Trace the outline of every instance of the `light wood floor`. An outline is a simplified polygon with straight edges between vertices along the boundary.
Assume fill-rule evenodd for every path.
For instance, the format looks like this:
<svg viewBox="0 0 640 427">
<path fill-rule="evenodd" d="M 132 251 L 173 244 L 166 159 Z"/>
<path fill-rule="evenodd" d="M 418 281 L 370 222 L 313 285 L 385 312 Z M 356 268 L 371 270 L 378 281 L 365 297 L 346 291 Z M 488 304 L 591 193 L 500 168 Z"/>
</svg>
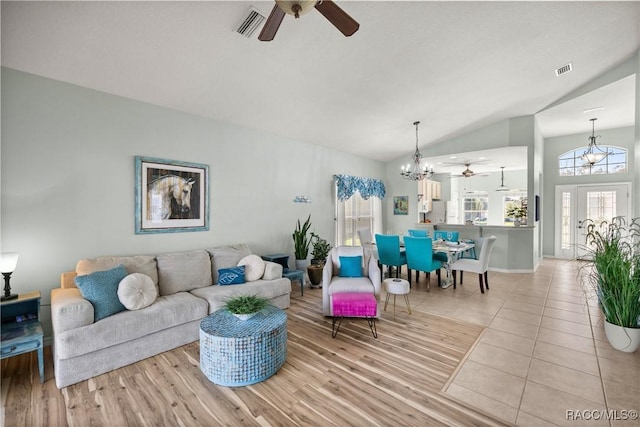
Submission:
<svg viewBox="0 0 640 427">
<path fill-rule="evenodd" d="M 331 320 L 321 315 L 321 290 L 305 290 L 304 298 L 300 296 L 298 286 L 293 285 L 292 305 L 288 310 L 288 360 L 277 374 L 266 381 L 252 386 L 233 388 L 220 387 L 209 382 L 199 369 L 199 346 L 196 342 L 60 390 L 55 387 L 50 347 L 45 349 L 46 379 L 44 385 L 39 383 L 35 353 L 2 360 L 2 421 L 5 426 L 138 426 L 181 425 L 185 426 L 244 425 L 428 426 L 433 425 L 480 426 L 505 425 L 499 421 L 459 403 L 441 391 L 482 331 L 482 326 L 416 311 L 410 316 L 393 316 L 387 311 L 377 324 L 378 339 L 374 339 L 364 319 L 345 320 L 336 339 L 331 339 Z M 403 302 L 400 298 L 397 310 L 405 310 Z"/>
</svg>

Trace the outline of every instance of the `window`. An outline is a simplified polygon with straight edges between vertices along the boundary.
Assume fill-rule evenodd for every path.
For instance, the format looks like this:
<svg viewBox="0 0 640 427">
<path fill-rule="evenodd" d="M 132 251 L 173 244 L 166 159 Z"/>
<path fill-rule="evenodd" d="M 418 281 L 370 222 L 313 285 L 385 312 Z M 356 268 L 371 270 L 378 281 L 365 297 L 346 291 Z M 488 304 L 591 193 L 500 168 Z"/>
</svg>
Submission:
<svg viewBox="0 0 640 427">
<path fill-rule="evenodd" d="M 381 215 L 381 203 L 379 198 L 375 197 L 371 197 L 366 200 L 362 198 L 359 192 L 355 192 L 349 199 L 341 202 L 337 201 L 338 211 L 338 222 L 337 239 L 338 245 L 361 245 L 357 232 L 361 229 L 368 229 L 373 237 L 377 231 L 376 226 Z"/>
<path fill-rule="evenodd" d="M 485 192 L 479 192 L 472 194 L 463 196 L 463 217 L 465 224 L 471 223 L 474 224 L 487 224 L 488 214 L 488 194 Z"/>
<path fill-rule="evenodd" d="M 562 192 L 561 221 L 562 225 L 561 232 L 561 242 L 560 242 L 562 250 L 569 250 L 572 246 L 572 239 L 571 232 L 572 228 L 571 213 L 571 192 Z"/>
<path fill-rule="evenodd" d="M 515 192 L 506 195 L 503 200 L 503 225 L 513 225 L 514 221 L 514 217 L 507 214 L 510 209 L 517 207 L 527 209 L 527 198 L 525 192 Z"/>
<path fill-rule="evenodd" d="M 582 159 L 582 154 L 586 151 L 587 147 L 569 151 L 558 156 L 559 168 L 559 176 L 579 176 L 600 174 L 627 173 L 627 150 L 622 148 L 611 146 L 598 146 L 604 151 L 612 152 L 599 162 L 591 166 L 585 163 Z"/>
</svg>

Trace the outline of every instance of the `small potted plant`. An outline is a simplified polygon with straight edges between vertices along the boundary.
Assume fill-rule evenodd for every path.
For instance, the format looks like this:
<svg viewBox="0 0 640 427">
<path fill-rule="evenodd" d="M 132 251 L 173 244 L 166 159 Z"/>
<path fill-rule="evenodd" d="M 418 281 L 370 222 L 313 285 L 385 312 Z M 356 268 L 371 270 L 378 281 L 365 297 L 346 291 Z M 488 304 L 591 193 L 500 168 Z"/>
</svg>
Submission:
<svg viewBox="0 0 640 427">
<path fill-rule="evenodd" d="M 311 264 L 307 268 L 308 275 L 312 287 L 321 287 L 322 279 L 322 273 L 328 254 L 331 249 L 331 245 L 327 241 L 316 234 L 312 232 L 312 257 Z"/>
<path fill-rule="evenodd" d="M 525 207 L 515 205 L 508 208 L 506 213 L 508 217 L 514 217 L 514 226 L 519 226 L 524 223 L 526 223 L 527 211 Z M 525 221 L 522 220 L 525 219 Z"/>
<path fill-rule="evenodd" d="M 309 230 L 311 226 L 310 214 L 307 219 L 302 225 L 299 219 L 292 235 L 294 243 L 294 253 L 296 261 L 296 270 L 301 270 L 303 271 L 308 264 L 307 260 L 311 239 L 309 234 Z"/>
<path fill-rule="evenodd" d="M 604 332 L 612 347 L 625 352 L 633 352 L 640 348 L 640 218 L 634 218 L 627 227 L 624 217 L 614 217 L 611 223 L 603 222 L 597 224 L 588 219 L 587 232 L 587 248 L 590 258 L 583 266 L 582 271 L 587 283 L 594 289 L 601 309 L 604 315 Z"/>
<path fill-rule="evenodd" d="M 241 320 L 246 320 L 252 317 L 267 306 L 268 302 L 267 298 L 260 297 L 256 295 L 240 295 L 242 296 L 237 296 L 230 299 L 225 303 L 225 307 L 228 311 Z"/>
</svg>

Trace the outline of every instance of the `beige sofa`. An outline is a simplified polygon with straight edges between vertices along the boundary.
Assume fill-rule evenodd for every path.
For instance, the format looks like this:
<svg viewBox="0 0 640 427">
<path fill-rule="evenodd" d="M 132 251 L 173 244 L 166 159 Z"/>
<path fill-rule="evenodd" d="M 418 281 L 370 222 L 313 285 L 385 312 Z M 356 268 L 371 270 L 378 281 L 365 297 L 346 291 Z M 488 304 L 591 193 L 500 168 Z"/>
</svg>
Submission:
<svg viewBox="0 0 640 427">
<path fill-rule="evenodd" d="M 239 285 L 217 286 L 218 269 L 236 266 L 240 260 L 251 253 L 245 244 L 201 250 L 151 256 L 104 257 L 79 261 L 74 272 L 63 273 L 61 277 L 61 287 L 51 291 L 51 303 L 53 334 L 53 350 L 56 386 L 61 388 L 189 343 L 199 339 L 199 324 L 204 317 L 222 307 L 230 297 L 245 294 L 254 294 L 268 298 L 271 304 L 283 309 L 290 307 L 291 280 L 282 277 L 282 265 L 267 262 L 263 278 Z M 158 297 L 151 305 L 139 310 L 125 310 L 94 322 L 94 306 L 83 298 L 73 279 L 77 276 L 110 269 L 123 264 L 128 274 L 143 273 L 149 276 L 158 287 Z"/>
</svg>

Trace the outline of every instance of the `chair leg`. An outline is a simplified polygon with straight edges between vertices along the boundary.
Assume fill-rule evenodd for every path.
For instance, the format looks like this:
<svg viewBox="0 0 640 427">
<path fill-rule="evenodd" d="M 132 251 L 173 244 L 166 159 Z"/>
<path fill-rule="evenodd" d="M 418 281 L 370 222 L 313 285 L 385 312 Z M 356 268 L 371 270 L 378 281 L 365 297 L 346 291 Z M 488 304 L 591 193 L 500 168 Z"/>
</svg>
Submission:
<svg viewBox="0 0 640 427">
<path fill-rule="evenodd" d="M 388 293 L 387 291 L 385 302 L 383 311 L 386 311 L 390 295 L 389 291 Z"/>
<path fill-rule="evenodd" d="M 486 289 L 489 290 L 488 276 L 488 272 L 486 270 L 484 273 L 484 280 Z"/>
<path fill-rule="evenodd" d="M 427 272 L 425 273 L 426 275 L 427 291 L 430 291 L 430 272 Z"/>
<path fill-rule="evenodd" d="M 462 286 L 463 282 L 463 272 L 464 271 L 460 270 L 460 283 Z"/>
<path fill-rule="evenodd" d="M 408 294 L 404 294 L 404 296 L 408 312 L 409 315 L 411 315 L 411 310 L 409 302 Z"/>
<path fill-rule="evenodd" d="M 441 273 L 439 268 L 436 273 L 437 275 L 438 287 L 441 287 Z"/>
<path fill-rule="evenodd" d="M 411 285 L 412 277 L 412 270 L 407 267 L 408 275 L 408 280 L 410 285 Z M 417 281 L 417 278 L 416 279 Z"/>
<path fill-rule="evenodd" d="M 418 284 L 419 280 L 419 272 L 421 271 L 417 270 L 416 271 L 416 281 Z"/>
<path fill-rule="evenodd" d="M 479 284 L 481 292 L 482 293 L 484 294 L 483 278 L 483 274 L 481 272 L 479 275 Z"/>
<path fill-rule="evenodd" d="M 454 287 L 455 290 L 456 282 L 456 278 L 457 280 L 456 274 L 456 270 L 452 270 L 452 274 Z"/>
</svg>

